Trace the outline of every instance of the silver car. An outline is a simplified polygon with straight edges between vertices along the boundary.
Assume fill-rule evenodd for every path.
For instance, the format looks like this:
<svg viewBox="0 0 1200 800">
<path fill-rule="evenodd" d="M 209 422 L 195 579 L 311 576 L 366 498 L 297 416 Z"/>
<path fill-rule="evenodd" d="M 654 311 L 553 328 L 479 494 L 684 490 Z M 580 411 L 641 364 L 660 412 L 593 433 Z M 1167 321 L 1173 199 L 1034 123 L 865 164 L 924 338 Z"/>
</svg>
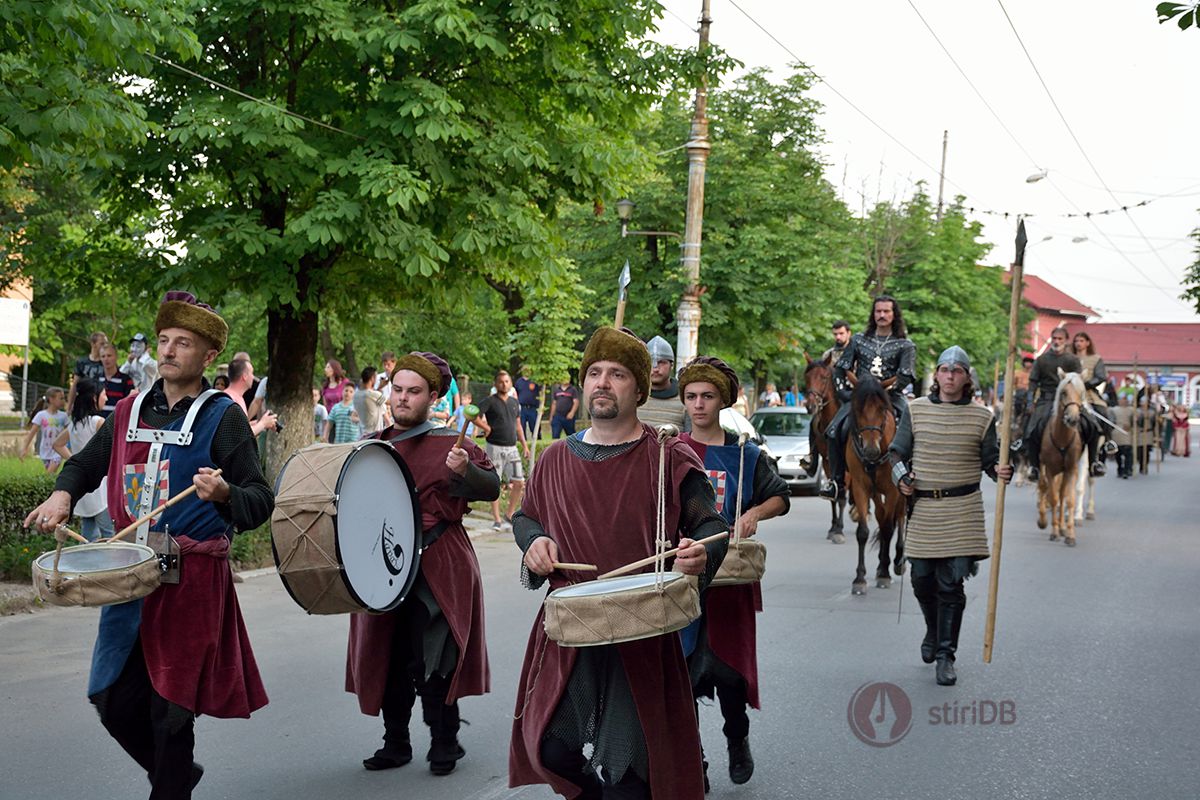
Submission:
<svg viewBox="0 0 1200 800">
<path fill-rule="evenodd" d="M 799 407 L 783 406 L 760 408 L 752 414 L 751 423 L 769 448 L 769 452 L 776 460 L 778 472 L 792 490 L 817 488 L 821 472 L 810 478 L 800 465 L 800 459 L 808 455 L 810 447 L 809 437 L 811 414 Z"/>
</svg>

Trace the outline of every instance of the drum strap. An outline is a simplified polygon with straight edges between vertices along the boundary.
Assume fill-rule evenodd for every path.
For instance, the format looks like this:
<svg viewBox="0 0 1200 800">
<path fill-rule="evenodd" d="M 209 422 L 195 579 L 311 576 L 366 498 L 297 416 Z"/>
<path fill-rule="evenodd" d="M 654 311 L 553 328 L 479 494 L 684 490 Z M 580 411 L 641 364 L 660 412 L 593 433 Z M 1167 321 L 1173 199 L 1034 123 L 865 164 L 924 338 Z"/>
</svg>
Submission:
<svg viewBox="0 0 1200 800">
<path fill-rule="evenodd" d="M 446 520 L 442 520 L 431 528 L 423 532 L 422 539 L 422 553 L 436 542 L 449 526 L 450 522 Z"/>
<path fill-rule="evenodd" d="M 429 432 L 437 427 L 428 421 L 425 421 L 408 430 L 394 436 L 386 438 L 385 441 L 392 442 L 401 441 L 415 437 Z"/>
<path fill-rule="evenodd" d="M 145 516 L 155 508 L 155 489 L 158 483 L 163 445 L 186 446 L 192 443 L 192 429 L 194 422 L 205 403 L 219 392 L 213 388 L 202 393 L 194 400 L 185 416 L 180 430 L 174 431 L 139 427 L 141 405 L 150 393 L 140 394 L 134 400 L 126 433 L 126 440 L 130 442 L 150 442 L 142 489 L 138 502 L 137 518 Z M 147 521 L 137 528 L 135 542 L 147 546 L 151 521 Z"/>
</svg>

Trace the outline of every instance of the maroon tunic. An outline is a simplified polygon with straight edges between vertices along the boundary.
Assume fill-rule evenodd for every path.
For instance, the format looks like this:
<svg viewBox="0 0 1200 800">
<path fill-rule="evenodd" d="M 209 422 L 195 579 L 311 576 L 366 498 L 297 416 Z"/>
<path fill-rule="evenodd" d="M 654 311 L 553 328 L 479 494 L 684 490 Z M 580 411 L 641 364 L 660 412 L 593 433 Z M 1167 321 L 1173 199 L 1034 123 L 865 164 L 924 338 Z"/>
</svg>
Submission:
<svg viewBox="0 0 1200 800">
<path fill-rule="evenodd" d="M 411 471 L 417 485 L 423 530 L 428 530 L 444 520 L 450 523 L 436 542 L 422 553 L 420 569 L 449 626 L 460 655 L 446 700 L 450 704 L 462 697 L 484 694 L 490 690 L 490 673 L 485 640 L 482 580 L 477 558 L 461 520 L 469 507 L 467 499 L 449 495 L 452 473 L 444 464 L 457 436 L 428 433 L 392 443 Z M 376 717 L 380 712 L 388 676 L 392 637 L 396 625 L 397 611 L 378 615 L 362 613 L 351 614 L 345 689 L 357 695 L 362 713 Z M 483 451 L 470 440 L 463 441 L 471 463 L 485 470 L 495 469 Z M 391 428 L 370 438 L 386 438 L 396 430 Z"/>
<path fill-rule="evenodd" d="M 760 582 L 749 584 L 711 587 L 705 592 L 704 609 L 708 644 L 716 657 L 735 671 L 746 681 L 748 702 L 753 708 L 760 709 L 756 648 L 756 621 L 755 614 L 763 610 Z M 703 461 L 707 449 L 705 444 L 694 439 L 687 433 L 679 438 L 692 447 Z"/>
<path fill-rule="evenodd" d="M 180 547 L 180 583 L 162 584 L 142 601 L 140 634 L 147 671 L 155 692 L 165 699 L 195 713 L 221 718 L 245 718 L 268 702 L 239 607 L 228 559 L 230 540 L 225 534 L 199 541 L 183 534 L 175 537 Z M 117 531 L 135 522 L 125 502 L 125 465 L 144 463 L 149 444 L 127 442 L 125 436 L 134 400 L 128 396 L 117 405 L 113 442 L 108 475 L 109 511 Z M 190 446 L 202 449 L 201 459 L 208 459 L 209 443 L 198 441 Z"/>
<path fill-rule="evenodd" d="M 652 427 L 644 425 L 641 442 L 622 454 L 594 463 L 571 454 L 565 441 L 554 442 L 542 455 L 527 485 L 521 512 L 538 522 L 557 544 L 559 560 L 595 564 L 601 573 L 654 553 L 659 461 L 659 448 Z M 678 635 L 670 634 L 614 645 L 621 657 L 646 742 L 651 790 L 655 800 L 693 800 L 704 795 L 700 745 L 688 672 Z M 544 767 L 540 761 L 540 744 L 563 695 L 575 663 L 577 650 L 559 646 L 546 638 L 542 611 L 537 614 L 530 636 L 520 678 L 510 751 L 510 787 L 544 782 L 561 795 L 575 798 L 582 789 Z M 672 542 L 677 542 L 680 516 L 679 488 L 690 470 L 704 471 L 694 452 L 676 439 L 669 439 L 666 447 L 667 503 L 666 532 Z M 549 577 L 552 590 L 588 578 L 582 573 L 571 573 L 571 580 L 556 572 Z"/>
</svg>

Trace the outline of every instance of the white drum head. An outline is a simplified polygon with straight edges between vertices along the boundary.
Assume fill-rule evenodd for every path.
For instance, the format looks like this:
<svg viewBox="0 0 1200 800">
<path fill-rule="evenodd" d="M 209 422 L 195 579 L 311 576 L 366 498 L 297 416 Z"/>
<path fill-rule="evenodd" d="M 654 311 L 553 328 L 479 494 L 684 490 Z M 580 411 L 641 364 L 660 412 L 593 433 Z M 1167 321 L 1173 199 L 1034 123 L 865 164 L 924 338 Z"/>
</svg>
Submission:
<svg viewBox="0 0 1200 800">
<path fill-rule="evenodd" d="M 368 441 L 345 462 L 338 483 L 337 512 L 335 522 L 337 548 L 348 590 L 370 611 L 387 611 L 399 605 L 415 581 L 419 564 L 420 534 L 416 495 L 413 482 L 397 453 L 387 443 Z"/>
<path fill-rule="evenodd" d="M 599 596 L 613 594 L 631 590 L 635 590 L 656 584 L 656 576 L 653 572 L 636 574 L 596 580 L 572 585 L 553 591 L 553 596 L 562 598 Z M 666 583 L 683 578 L 683 574 L 675 572 L 667 572 L 661 577 Z"/>
</svg>

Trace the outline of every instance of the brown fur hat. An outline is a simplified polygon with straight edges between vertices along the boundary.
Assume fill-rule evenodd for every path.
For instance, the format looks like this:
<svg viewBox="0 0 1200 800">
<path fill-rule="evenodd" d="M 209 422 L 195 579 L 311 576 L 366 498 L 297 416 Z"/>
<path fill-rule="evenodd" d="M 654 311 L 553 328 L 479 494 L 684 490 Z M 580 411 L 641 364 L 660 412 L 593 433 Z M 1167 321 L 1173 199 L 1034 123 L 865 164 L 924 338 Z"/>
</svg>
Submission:
<svg viewBox="0 0 1200 800">
<path fill-rule="evenodd" d="M 419 352 L 415 351 L 398 359 L 389 379 L 399 370 L 410 370 L 416 373 L 426 380 L 432 391 L 436 392 L 439 397 L 444 397 L 449 388 L 451 381 L 451 371 L 447 362 L 435 354 L 428 352 Z"/>
<path fill-rule="evenodd" d="M 229 329 L 227 323 L 208 305 L 197 301 L 196 297 L 189 292 L 172 291 L 166 293 L 158 311 L 155 322 L 155 333 L 167 328 L 180 328 L 190 331 L 207 339 L 219 353 L 224 350 L 227 342 Z"/>
<path fill-rule="evenodd" d="M 637 405 L 643 405 L 649 397 L 651 364 L 649 353 L 644 343 L 637 337 L 629 333 L 606 325 L 597 329 L 586 346 L 580 368 L 580 378 L 581 384 L 589 367 L 594 363 L 600 361 L 614 361 L 629 369 L 636 381 L 641 397 Z"/>
<path fill-rule="evenodd" d="M 696 356 L 680 373 L 678 379 L 679 396 L 682 403 L 686 384 L 694 382 L 708 382 L 716 387 L 721 397 L 723 409 L 730 407 L 737 398 L 740 382 L 734 370 L 725 362 L 719 358 L 708 356 Z"/>
</svg>

